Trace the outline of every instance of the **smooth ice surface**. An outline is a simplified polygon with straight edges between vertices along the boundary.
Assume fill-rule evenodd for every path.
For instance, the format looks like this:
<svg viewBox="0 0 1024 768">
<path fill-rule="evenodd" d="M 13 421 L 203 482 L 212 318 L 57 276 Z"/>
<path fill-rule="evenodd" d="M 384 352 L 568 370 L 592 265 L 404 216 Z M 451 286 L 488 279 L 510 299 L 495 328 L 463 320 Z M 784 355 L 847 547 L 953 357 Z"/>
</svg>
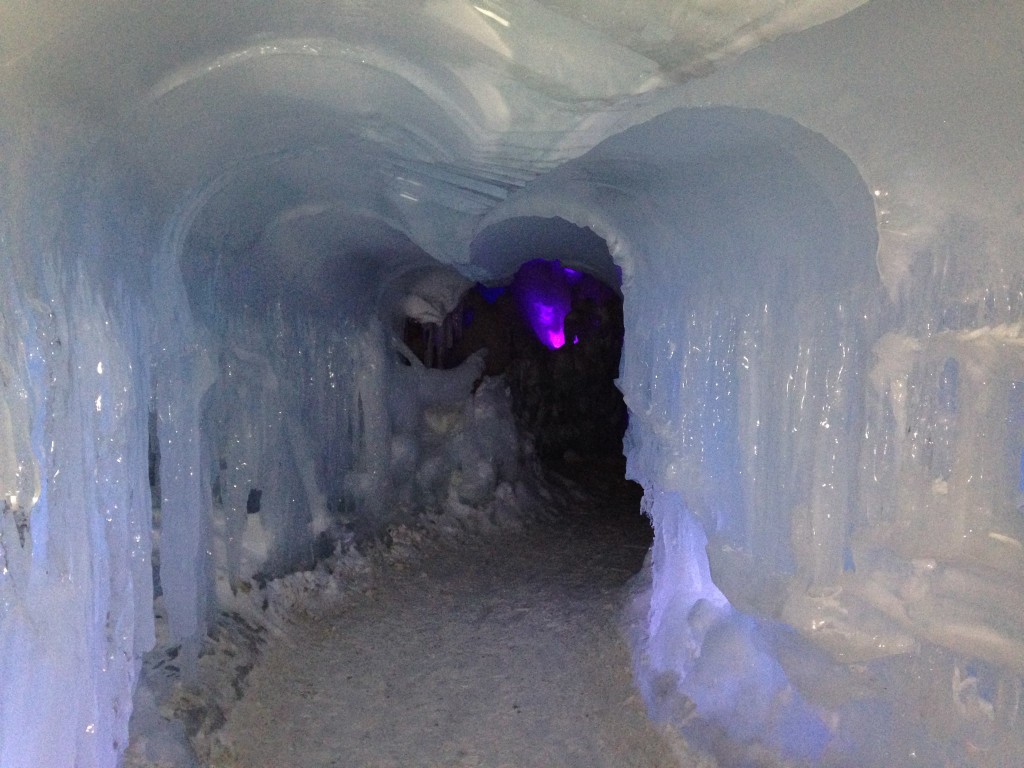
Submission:
<svg viewBox="0 0 1024 768">
<path fill-rule="evenodd" d="M 507 414 L 470 406 L 480 358 L 448 373 L 421 369 L 400 345 L 403 297 L 441 263 L 473 280 L 506 278 L 543 243 L 573 251 L 562 263 L 622 286 L 626 333 L 619 383 L 630 411 L 629 469 L 644 486 L 657 537 L 637 645 L 637 677 L 652 712 L 731 765 L 792 761 L 829 766 L 1012 765 L 1020 757 L 1023 654 L 1024 261 L 1021 50 L 1024 10 L 1016 0 L 849 0 L 587 3 L 571 0 L 285 3 L 231 0 L 196 13 L 189 3 L 27 1 L 0 8 L 0 762 L 0 766 L 113 766 L 124 747 L 138 665 L 153 636 L 148 414 L 153 411 L 160 450 L 158 583 L 187 671 L 217 606 L 245 581 L 308 566 L 341 541 L 378 534 L 411 502 L 470 507 L 499 496 L 516 471 L 500 444 Z"/>
</svg>

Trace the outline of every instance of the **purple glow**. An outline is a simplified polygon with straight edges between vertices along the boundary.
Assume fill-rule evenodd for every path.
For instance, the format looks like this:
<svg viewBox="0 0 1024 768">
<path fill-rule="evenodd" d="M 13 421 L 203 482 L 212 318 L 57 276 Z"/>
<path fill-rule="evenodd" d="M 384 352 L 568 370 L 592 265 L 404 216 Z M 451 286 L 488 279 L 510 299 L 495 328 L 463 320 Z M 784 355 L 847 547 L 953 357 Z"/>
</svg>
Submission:
<svg viewBox="0 0 1024 768">
<path fill-rule="evenodd" d="M 513 290 L 520 307 L 537 339 L 549 349 L 558 349 L 565 345 L 564 321 L 572 307 L 572 292 L 566 272 L 559 262 L 537 259 L 523 264 L 513 281 Z"/>
<path fill-rule="evenodd" d="M 521 310 L 538 340 L 549 349 L 561 349 L 570 338 L 572 344 L 579 344 L 580 323 L 595 323 L 593 306 L 604 305 L 613 295 L 612 290 L 587 274 L 563 265 L 558 261 L 535 259 L 522 265 L 514 278 L 511 288 Z M 574 308 L 581 310 L 574 322 L 575 328 L 571 322 L 568 337 L 565 328 L 565 319 Z"/>
<path fill-rule="evenodd" d="M 538 339 L 546 346 L 551 349 L 558 349 L 565 345 L 564 320 L 569 310 L 568 304 L 556 303 L 549 303 L 545 300 L 535 299 L 528 306 L 528 315 L 531 326 Z"/>
<path fill-rule="evenodd" d="M 494 304 L 507 290 L 507 286 L 486 286 L 478 283 L 477 287 L 480 293 L 488 304 Z"/>
</svg>

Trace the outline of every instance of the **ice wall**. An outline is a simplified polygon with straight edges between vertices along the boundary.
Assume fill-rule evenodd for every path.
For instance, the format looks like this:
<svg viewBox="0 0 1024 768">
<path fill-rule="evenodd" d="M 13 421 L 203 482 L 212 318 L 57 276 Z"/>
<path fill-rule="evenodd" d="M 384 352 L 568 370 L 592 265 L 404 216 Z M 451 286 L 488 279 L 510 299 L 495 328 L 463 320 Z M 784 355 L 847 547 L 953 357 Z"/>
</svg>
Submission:
<svg viewBox="0 0 1024 768">
<path fill-rule="evenodd" d="M 503 383 L 487 387 L 474 394 L 483 372 L 483 354 L 478 354 L 452 370 L 425 369 L 379 318 L 340 317 L 330 325 L 277 305 L 269 316 L 245 315 L 228 320 L 219 355 L 221 365 L 198 423 L 206 441 L 212 504 L 210 515 L 218 548 L 212 558 L 222 599 L 244 579 L 266 578 L 309 567 L 333 552 L 335 546 L 382 535 L 387 526 L 426 512 L 442 512 L 454 505 L 487 505 L 502 484 L 516 481 L 519 449 Z"/>
<path fill-rule="evenodd" d="M 1018 4 L 991 3 L 981 10 L 954 3 L 938 14 L 925 3 L 874 3 L 841 21 L 759 52 L 690 87 L 680 104 L 731 103 L 783 112 L 828 135 L 856 163 L 875 200 L 880 242 L 875 262 L 884 293 L 875 298 L 848 293 L 856 281 L 838 276 L 829 303 L 814 311 L 822 294 L 798 278 L 799 294 L 786 302 L 793 324 L 779 336 L 758 338 L 741 316 L 734 330 L 711 328 L 697 315 L 701 353 L 718 345 L 713 359 L 685 356 L 681 376 L 663 368 L 649 374 L 687 389 L 714 387 L 697 407 L 737 398 L 735 428 L 715 416 L 704 435 L 740 435 L 732 455 L 737 481 L 717 497 L 732 500 L 740 487 L 741 520 L 726 511 L 726 528 L 704 516 L 712 578 L 737 610 L 769 619 L 763 631 L 791 682 L 831 731 L 818 761 L 825 765 L 1014 764 L 1020 752 L 1021 587 L 1020 422 L 1021 218 L 1005 201 L 1020 196 L 1021 158 L 1003 148 L 1016 145 L 1022 105 L 997 93 L 1006 73 L 1021 67 L 1020 50 L 1006 35 L 1024 24 Z M 703 448 L 696 474 L 686 485 L 704 491 L 709 453 Z M 774 508 L 780 530 L 757 519 Z M 935 50 L 958 51 L 949 59 L 936 59 Z M 660 605 L 656 561 L 653 605 Z M 667 583 L 686 583 L 679 569 Z M 772 630 L 774 620 L 793 629 Z"/>
<path fill-rule="evenodd" d="M 343 535 L 346 515 L 365 521 L 364 533 L 375 530 L 380 521 L 367 510 L 344 509 L 346 479 L 387 449 L 387 413 L 373 411 L 384 406 L 380 395 L 359 376 L 379 369 L 383 350 L 371 332 L 361 332 L 349 319 L 328 327 L 293 315 L 291 310 L 276 305 L 268 315 L 246 315 L 228 320 L 219 355 L 219 375 L 206 401 L 200 424 L 207 435 L 215 538 L 224 549 L 215 557 L 218 589 L 236 589 L 241 579 L 267 578 L 314 565 L 315 560 L 329 555 Z M 384 482 L 383 472 L 368 472 L 367 487 Z M 370 498 L 380 498 L 381 488 L 365 488 Z"/>
<path fill-rule="evenodd" d="M 654 711 L 731 765 L 793 760 L 809 764 L 826 764 L 832 746 L 829 714 L 810 698 L 818 684 L 797 685 L 781 661 L 778 647 L 789 635 L 777 625 L 779 599 L 792 584 L 798 592 L 826 593 L 847 564 L 859 441 L 862 434 L 860 382 L 877 318 L 878 288 L 872 261 L 875 243 L 870 197 L 853 166 L 818 137 L 764 115 L 708 111 L 683 116 L 674 126 L 688 138 L 671 168 L 661 159 L 659 203 L 676 209 L 663 219 L 672 232 L 644 245 L 665 255 L 653 262 L 639 257 L 627 296 L 623 383 L 631 416 L 627 445 L 631 473 L 644 485 L 656 531 L 649 632 L 641 678 Z M 617 140 L 636 136 L 643 146 L 662 147 L 657 127 L 673 125 L 668 115 Z M 677 688 L 665 684 L 678 674 Z"/>
<path fill-rule="evenodd" d="M 945 230 L 941 256 L 925 256 L 920 281 L 897 297 L 886 291 L 876 268 L 878 191 L 870 190 L 853 162 L 818 134 L 760 111 L 703 108 L 667 113 L 608 141 L 514 197 L 492 218 L 553 212 L 604 235 L 624 275 L 626 334 L 620 383 L 630 410 L 629 471 L 645 487 L 645 507 L 656 528 L 645 623 L 637 645 L 638 676 L 653 716 L 673 723 L 727 765 L 769 765 L 787 761 L 813 765 L 1011 764 L 1019 744 L 1020 647 L 1020 261 L 970 229 Z M 970 299 L 952 274 L 961 274 L 973 287 Z M 962 258 L 954 254 L 966 236 L 972 244 Z"/>
<path fill-rule="evenodd" d="M 395 360 L 387 324 L 370 322 L 381 279 L 411 267 L 409 243 L 480 278 L 512 265 L 483 260 L 469 247 L 474 233 L 520 216 L 559 217 L 604 236 L 623 274 L 627 331 L 622 384 L 632 411 L 630 470 L 644 483 L 658 532 L 645 637 L 654 665 L 640 675 L 652 708 L 734 763 L 790 759 L 840 765 L 1011 764 L 1020 751 L 1020 371 L 1022 108 L 1017 92 L 1023 7 L 1013 0 L 834 0 L 792 3 L 664 3 L 470 2 L 389 3 L 223 2 L 198 15 L 186 2 L 141 8 L 116 0 L 58 4 L 40 0 L 0 10 L 0 264 L 4 278 L 2 480 L 5 487 L 0 748 L 16 764 L 113 764 L 132 684 L 133 654 L 148 642 L 144 409 L 152 398 L 162 445 L 161 575 L 176 637 L 195 647 L 217 586 L 252 570 L 301 560 L 336 520 L 335 493 L 363 520 L 382 521 L 411 488 L 442 504 L 499 495 L 504 476 L 471 459 L 500 456 L 501 398 L 468 398 L 472 367 L 441 383 Z M 689 109 L 560 168 L 605 138 L 680 107 Z M 335 361 L 349 361 L 343 395 L 324 408 Z M 250 514 L 255 464 L 276 483 Z M 28 679 L 76 695 L 23 701 Z M 380 384 L 393 378 L 416 397 L 385 397 Z M 323 315 L 337 301 L 362 325 Z M 862 6 L 836 22 L 780 37 Z M 578 265 L 611 276 L 611 264 Z M 282 293 L 299 301 L 276 312 Z"/>
<path fill-rule="evenodd" d="M 496 395 L 472 397 L 483 370 L 482 354 L 451 370 L 428 370 L 400 343 L 404 317 L 443 318 L 470 283 L 451 268 L 439 264 L 376 216 L 344 213 L 315 206 L 296 206 L 266 221 L 243 218 L 232 223 L 236 229 L 252 228 L 249 236 L 238 238 L 222 228 L 224 209 L 238 204 L 246 190 L 230 175 L 183 205 L 167 235 L 153 274 L 161 317 L 153 344 L 161 351 L 155 371 L 161 452 L 161 553 L 179 547 L 170 562 L 161 557 L 161 583 L 174 637 L 194 644 L 203 634 L 208 611 L 229 602 L 238 587 L 312 566 L 339 546 L 385 535 L 387 526 L 428 511 L 443 511 L 467 504 L 487 505 L 517 476 L 518 446 L 507 405 Z M 288 188 L 264 190 L 261 205 L 279 195 L 288 202 Z"/>
<path fill-rule="evenodd" d="M 138 254 L 145 248 L 145 213 L 101 164 L 88 178 L 75 178 L 58 139 L 68 126 L 53 115 L 47 133 L 28 122 L 0 126 L 3 185 L 0 195 L 0 492 L 3 498 L 0 516 L 0 765 L 14 768 L 48 766 L 112 766 L 126 744 L 132 693 L 142 655 L 153 639 L 150 501 L 145 455 L 148 384 L 147 322 L 135 292 L 141 275 L 129 268 L 104 275 L 111 254 Z M 104 202 L 88 210 L 79 204 L 83 190 L 93 190 Z M 5 90 L 5 104 L 18 97 Z"/>
</svg>

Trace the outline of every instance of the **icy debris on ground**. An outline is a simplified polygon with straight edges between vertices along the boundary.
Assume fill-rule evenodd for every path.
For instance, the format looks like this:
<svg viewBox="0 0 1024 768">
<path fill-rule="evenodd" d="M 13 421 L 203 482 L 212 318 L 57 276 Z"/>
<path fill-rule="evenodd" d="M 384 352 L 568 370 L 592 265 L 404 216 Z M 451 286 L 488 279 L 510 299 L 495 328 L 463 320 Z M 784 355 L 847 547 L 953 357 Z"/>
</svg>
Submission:
<svg viewBox="0 0 1024 768">
<path fill-rule="evenodd" d="M 220 768 L 321 768 L 325 766 L 433 768 L 585 766 L 589 768 L 662 768 L 693 763 L 674 759 L 672 747 L 685 748 L 680 739 L 666 745 L 663 730 L 649 724 L 631 677 L 628 651 L 617 629 L 623 583 L 639 566 L 651 534 L 638 512 L 638 490 L 633 485 L 618 494 L 594 492 L 580 503 L 566 497 L 567 483 L 552 483 L 547 489 L 566 514 L 552 522 L 482 535 L 466 532 L 456 547 L 446 535 L 436 539 L 445 549 L 431 551 L 431 533 L 407 527 L 393 533 L 401 556 L 423 554 L 408 566 L 380 570 L 371 594 L 357 595 L 341 611 L 312 621 L 299 618 L 287 637 L 274 639 L 218 739 L 213 764 Z"/>
<path fill-rule="evenodd" d="M 165 613 L 157 602 L 158 646 L 145 657 L 139 690 L 136 696 L 130 745 L 123 763 L 124 768 L 189 768 L 206 764 L 219 729 L 246 688 L 248 675 L 257 664 L 270 637 L 287 637 L 294 622 L 335 611 L 356 595 L 370 591 L 383 572 L 409 570 L 431 552 L 480 540 L 496 532 L 522 528 L 529 520 L 546 519 L 584 494 L 568 480 L 544 477 L 532 459 L 521 464 L 517 482 L 498 482 L 488 501 L 475 507 L 461 500 L 454 483 L 444 500 L 430 509 L 408 514 L 410 522 L 389 525 L 380 538 L 357 545 L 350 540 L 338 547 L 334 554 L 313 568 L 266 581 L 243 579 L 234 595 L 224 597 L 199 652 L 197 668 L 192 676 L 177 663 L 179 648 L 169 638 Z"/>
<path fill-rule="evenodd" d="M 201 641 L 178 645 L 180 636 L 162 605 L 159 610 L 160 636 L 156 649 L 146 657 L 127 767 L 173 764 L 192 746 L 204 756 L 208 736 L 218 728 L 244 686 L 267 635 L 286 633 L 293 616 L 326 610 L 373 581 L 375 569 L 402 566 L 419 558 L 422 548 L 521 525 L 525 515 L 539 515 L 555 495 L 539 496 L 532 490 L 542 485 L 531 448 L 518 438 L 504 380 L 480 379 L 483 367 L 480 354 L 450 372 L 403 364 L 385 353 L 384 330 L 378 322 L 319 339 L 277 311 L 268 323 L 239 324 L 238 338 L 289 339 L 288 349 L 320 349 L 325 363 L 314 365 L 298 353 L 278 361 L 233 344 L 207 417 L 218 429 L 211 515 L 214 594 L 201 622 L 210 629 Z M 322 415 L 321 422 L 300 428 L 300 414 L 283 406 L 279 393 L 293 388 L 306 394 L 309 412 Z M 334 371 L 344 367 L 361 372 L 350 393 L 337 395 Z M 255 415 L 237 411 L 237 405 L 255 400 L 260 404 Z M 266 469 L 279 466 L 281 456 L 292 456 L 285 472 Z M 336 551 L 329 557 L 320 549 L 333 543 Z M 163 583 L 165 595 L 182 585 Z M 334 462 L 319 468 L 313 456 Z M 328 475 L 321 489 L 317 473 Z M 203 581 L 198 569 L 188 577 Z M 277 484 L 263 484 L 269 474 Z"/>
</svg>

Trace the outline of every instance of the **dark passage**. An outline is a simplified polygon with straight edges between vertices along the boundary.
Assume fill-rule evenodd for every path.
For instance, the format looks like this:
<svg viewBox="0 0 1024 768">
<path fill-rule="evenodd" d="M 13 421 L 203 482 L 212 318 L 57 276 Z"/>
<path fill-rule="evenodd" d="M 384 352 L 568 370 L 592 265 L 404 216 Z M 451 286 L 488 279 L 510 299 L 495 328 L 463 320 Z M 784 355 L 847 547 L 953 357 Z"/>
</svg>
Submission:
<svg viewBox="0 0 1024 768">
<path fill-rule="evenodd" d="M 539 458 L 549 467 L 586 459 L 606 463 L 621 456 L 622 439 L 627 423 L 626 409 L 616 384 L 623 338 L 622 298 L 616 291 L 591 275 L 564 265 L 560 260 L 534 259 L 523 264 L 508 284 L 493 286 L 475 285 L 441 325 L 422 325 L 411 319 L 406 321 L 405 342 L 427 366 L 452 369 L 481 348 L 487 348 L 485 375 L 506 377 L 519 427 L 531 435 Z"/>
<path fill-rule="evenodd" d="M 640 512 L 641 486 L 626 480 L 622 441 L 628 420 L 622 395 L 616 386 L 623 340 L 622 295 L 600 280 L 555 258 L 526 261 L 508 282 L 491 286 L 478 284 L 469 290 L 440 327 L 422 325 L 410 319 L 405 326 L 405 341 L 429 367 L 454 368 L 483 347 L 487 349 L 485 376 L 502 376 L 508 384 L 519 430 L 528 435 L 544 470 L 569 480 L 603 503 L 589 505 L 594 515 L 615 515 L 627 529 L 621 533 L 643 550 L 654 536 L 648 520 Z"/>
</svg>

